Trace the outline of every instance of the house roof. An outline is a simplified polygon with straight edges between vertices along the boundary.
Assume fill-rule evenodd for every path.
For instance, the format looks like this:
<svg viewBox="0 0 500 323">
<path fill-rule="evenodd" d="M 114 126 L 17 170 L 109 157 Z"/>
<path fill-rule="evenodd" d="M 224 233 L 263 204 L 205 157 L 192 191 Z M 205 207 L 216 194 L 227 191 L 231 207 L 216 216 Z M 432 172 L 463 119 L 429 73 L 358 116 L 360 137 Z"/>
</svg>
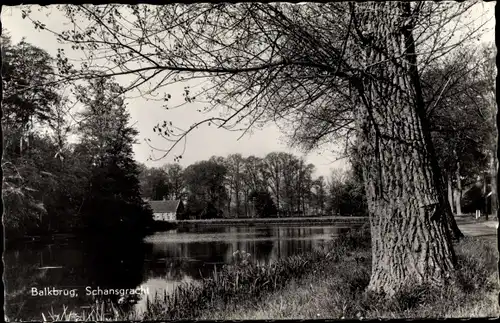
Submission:
<svg viewBox="0 0 500 323">
<path fill-rule="evenodd" d="M 153 211 L 153 213 L 176 213 L 180 203 L 180 200 L 161 200 L 159 201 L 148 201 Z"/>
</svg>

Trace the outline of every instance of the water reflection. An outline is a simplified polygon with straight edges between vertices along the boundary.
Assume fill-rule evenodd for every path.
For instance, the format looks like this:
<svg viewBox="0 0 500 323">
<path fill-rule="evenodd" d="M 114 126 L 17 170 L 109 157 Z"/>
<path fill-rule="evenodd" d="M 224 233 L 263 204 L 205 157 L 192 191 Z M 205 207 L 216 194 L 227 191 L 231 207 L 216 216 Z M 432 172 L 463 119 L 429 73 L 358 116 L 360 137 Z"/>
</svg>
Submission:
<svg viewBox="0 0 500 323">
<path fill-rule="evenodd" d="M 127 241 L 110 241 L 88 238 L 83 241 L 75 240 L 70 240 L 47 245 L 33 244 L 27 244 L 4 252 L 4 280 L 6 295 L 5 315 L 10 320 L 41 320 L 43 312 L 46 316 L 53 310 L 57 313 L 61 312 L 63 307 L 80 312 L 81 307 L 86 305 L 103 296 L 94 297 L 86 294 L 86 288 L 94 289 L 98 287 L 102 289 L 117 288 L 134 288 L 143 282 L 145 252 L 148 245 L 142 243 Z M 77 290 L 74 295 L 63 295 L 64 291 Z M 113 301 L 118 302 L 119 296 L 106 297 Z"/>
<path fill-rule="evenodd" d="M 255 263 L 269 263 L 292 255 L 311 251 L 319 247 L 334 236 L 349 229 L 348 227 L 326 226 L 270 226 L 234 227 L 217 227 L 175 230 L 157 233 L 144 239 L 145 243 L 152 246 L 152 250 L 149 260 L 149 268 L 143 285 L 161 295 L 165 292 L 169 292 L 182 281 L 190 280 L 194 281 L 212 274 L 216 267 L 233 262 L 233 254 L 237 251 L 244 251 L 250 254 L 250 259 Z M 138 309 L 143 310 L 141 302 Z M 150 293 L 150 297 L 154 298 L 154 293 Z"/>
<path fill-rule="evenodd" d="M 70 310 L 81 311 L 82 307 L 94 301 L 96 297 L 86 295 L 86 288 L 115 289 L 129 289 L 140 287 L 148 291 L 150 299 L 156 294 L 171 293 L 179 284 L 195 282 L 201 278 L 211 275 L 215 267 L 232 262 L 234 251 L 245 251 L 250 253 L 252 262 L 268 263 L 294 254 L 311 251 L 347 228 L 334 226 L 294 226 L 272 225 L 270 226 L 236 226 L 226 227 L 188 228 L 157 233 L 147 237 L 142 241 L 93 239 L 69 240 L 53 244 L 29 244 L 8 250 L 4 253 L 6 301 L 5 313 L 9 320 L 40 320 L 42 312 L 46 314 L 53 308 L 56 313 L 61 313 L 64 304 Z M 61 289 L 77 289 L 78 295 L 74 297 L 61 295 L 57 296 L 32 296 L 32 287 L 42 291 L 43 287 Z M 139 311 L 144 309 L 146 301 L 144 296 L 128 304 Z M 120 295 L 106 297 L 115 302 L 119 301 Z"/>
</svg>

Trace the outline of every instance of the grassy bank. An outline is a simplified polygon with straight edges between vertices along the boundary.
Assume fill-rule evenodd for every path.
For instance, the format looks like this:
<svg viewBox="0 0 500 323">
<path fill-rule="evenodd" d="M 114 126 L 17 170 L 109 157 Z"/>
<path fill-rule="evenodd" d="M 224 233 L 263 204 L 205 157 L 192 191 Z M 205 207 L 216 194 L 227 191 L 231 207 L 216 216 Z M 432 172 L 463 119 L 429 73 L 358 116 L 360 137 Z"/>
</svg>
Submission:
<svg viewBox="0 0 500 323">
<path fill-rule="evenodd" d="M 196 285 L 183 285 L 170 295 L 156 295 L 155 299 L 147 304 L 147 310 L 143 314 L 125 315 L 114 307 L 94 307 L 91 314 L 52 314 L 51 319 L 75 320 L 80 319 L 102 320 L 107 319 L 137 319 L 154 320 L 187 318 L 210 319 L 253 319 L 314 318 L 445 317 L 497 316 L 499 312 L 497 301 L 498 290 L 497 275 L 497 253 L 493 243 L 473 238 L 466 238 L 456 246 L 459 263 L 458 277 L 455 283 L 440 289 L 431 287 L 403 290 L 391 301 L 364 292 L 369 280 L 371 267 L 370 241 L 367 230 L 356 230 L 332 242 L 323 250 L 281 260 L 269 266 L 252 265 L 244 253 L 235 254 L 235 264 L 224 268 Z"/>
<path fill-rule="evenodd" d="M 454 284 L 441 288 L 430 287 L 412 288 L 400 291 L 391 301 L 363 292 L 369 281 L 371 267 L 369 254 L 364 251 L 351 251 L 339 262 L 329 262 L 328 267 L 324 264 L 302 279 L 293 280 L 287 287 L 278 292 L 269 294 L 255 302 L 246 302 L 233 307 L 229 306 L 221 311 L 205 312 L 201 319 L 270 319 L 357 318 L 438 318 L 499 317 L 498 292 L 497 252 L 493 243 L 474 238 L 466 238 L 456 246 L 459 267 L 457 280 Z"/>
</svg>

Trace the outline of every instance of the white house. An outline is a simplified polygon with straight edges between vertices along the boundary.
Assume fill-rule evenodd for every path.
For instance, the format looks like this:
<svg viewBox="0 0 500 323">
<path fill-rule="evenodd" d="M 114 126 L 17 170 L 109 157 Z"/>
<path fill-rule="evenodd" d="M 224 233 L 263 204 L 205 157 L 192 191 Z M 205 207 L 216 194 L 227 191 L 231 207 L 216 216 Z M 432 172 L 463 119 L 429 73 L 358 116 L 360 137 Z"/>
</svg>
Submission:
<svg viewBox="0 0 500 323">
<path fill-rule="evenodd" d="M 183 205 L 182 201 L 178 200 L 163 200 L 159 201 L 148 201 L 153 211 L 153 219 L 156 221 L 174 221 L 179 219 L 178 217 L 183 211 Z"/>
</svg>

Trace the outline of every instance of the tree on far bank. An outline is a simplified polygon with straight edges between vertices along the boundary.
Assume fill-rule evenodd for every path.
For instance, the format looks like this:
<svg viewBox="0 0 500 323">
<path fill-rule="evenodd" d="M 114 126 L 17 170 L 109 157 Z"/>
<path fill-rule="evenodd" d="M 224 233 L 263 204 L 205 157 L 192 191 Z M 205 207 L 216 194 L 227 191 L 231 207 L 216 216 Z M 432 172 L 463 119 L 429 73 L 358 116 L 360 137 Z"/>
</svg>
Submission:
<svg viewBox="0 0 500 323">
<path fill-rule="evenodd" d="M 85 110 L 81 114 L 82 120 L 79 124 L 80 140 L 80 149 L 86 152 L 87 162 L 91 170 L 91 174 L 89 186 L 89 197 L 83 206 L 86 227 L 90 229 L 108 230 L 113 229 L 119 233 L 120 229 L 131 231 L 135 230 L 139 231 L 149 224 L 152 218 L 151 211 L 142 198 L 138 176 L 139 168 L 133 157 L 132 145 L 138 133 L 134 128 L 128 125 L 129 117 L 123 99 L 119 96 L 120 87 L 110 79 L 91 80 L 87 86 L 78 87 L 78 98 L 85 106 Z"/>
<path fill-rule="evenodd" d="M 182 166 L 176 163 L 177 164 L 166 164 L 161 167 L 163 171 L 164 171 L 166 175 L 169 188 L 169 192 L 168 199 L 175 200 L 180 200 L 184 199 L 185 195 L 185 186 L 183 176 L 183 171 L 184 171 Z"/>
<path fill-rule="evenodd" d="M 312 208 L 314 211 L 314 215 L 325 215 L 327 199 L 327 195 L 326 186 L 325 180 L 323 176 L 319 176 L 317 179 L 313 180 L 312 187 L 313 190 L 312 195 Z"/>
<path fill-rule="evenodd" d="M 328 195 L 327 210 L 330 215 L 343 216 L 367 216 L 367 207 L 363 184 L 356 176 L 354 171 L 352 170 L 344 171 L 339 170 L 332 172 L 328 185 L 329 194 Z"/>
<path fill-rule="evenodd" d="M 184 180 L 189 194 L 187 199 L 186 212 L 191 216 L 197 218 L 216 218 L 221 216 L 227 198 L 227 194 L 224 185 L 224 181 L 227 171 L 224 165 L 218 162 L 214 159 L 198 162 L 191 165 L 184 170 Z"/>
<path fill-rule="evenodd" d="M 165 199 L 170 200 L 181 200 L 185 198 L 185 188 L 183 176 L 183 168 L 178 164 L 166 164 L 160 167 L 148 167 L 145 165 L 141 165 L 139 172 L 139 178 L 141 189 L 141 194 L 144 198 L 154 200 L 161 200 Z"/>
<path fill-rule="evenodd" d="M 163 169 L 158 168 L 154 167 L 150 168 L 145 167 L 139 174 L 139 177 L 141 189 L 141 195 L 145 198 L 153 200 L 162 200 L 171 194 L 171 188 L 168 182 L 167 175 Z"/>
<path fill-rule="evenodd" d="M 275 217 L 277 213 L 277 210 L 273 200 L 269 192 L 267 191 L 254 191 L 249 195 L 249 199 L 251 202 L 251 204 L 254 208 L 256 217 L 262 218 Z"/>
<path fill-rule="evenodd" d="M 489 171 L 491 186 L 491 216 L 498 217 L 498 189 L 497 185 L 498 167 L 498 142 L 498 133 L 496 117 L 497 112 L 496 87 L 495 79 L 497 74 L 496 61 L 497 52 L 493 44 L 488 44 L 483 47 L 481 52 L 483 60 L 482 68 L 480 72 L 481 76 L 484 81 L 484 86 L 485 92 L 482 94 L 489 108 L 489 115 L 493 117 L 488 120 L 489 126 L 493 129 L 489 136 L 489 150 L 488 154 L 489 158 Z"/>
<path fill-rule="evenodd" d="M 491 137 L 495 130 L 493 119 L 494 115 L 486 96 L 492 80 L 488 80 L 480 71 L 486 59 L 481 51 L 471 47 L 465 47 L 440 64 L 429 68 L 423 76 L 423 86 L 432 137 L 440 165 L 443 170 L 444 179 L 447 183 L 448 197 L 451 206 L 458 215 L 462 213 L 461 206 L 462 194 L 464 189 L 477 181 L 477 177 L 483 177 L 484 172 L 489 168 L 489 160 L 488 156 L 491 149 Z"/>
</svg>

